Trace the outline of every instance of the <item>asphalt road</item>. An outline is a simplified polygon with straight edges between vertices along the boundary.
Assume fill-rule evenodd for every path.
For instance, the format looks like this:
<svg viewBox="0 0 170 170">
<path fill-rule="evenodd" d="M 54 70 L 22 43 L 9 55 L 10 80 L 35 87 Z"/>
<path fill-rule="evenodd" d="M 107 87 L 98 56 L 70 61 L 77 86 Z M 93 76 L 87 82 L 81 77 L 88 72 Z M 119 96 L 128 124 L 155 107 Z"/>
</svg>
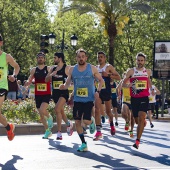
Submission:
<svg viewBox="0 0 170 170">
<path fill-rule="evenodd" d="M 99 141 L 93 141 L 93 135 L 89 134 L 89 132 L 86 136 L 86 140 L 88 145 L 88 152 L 81 153 L 76 151 L 80 143 L 81 143 L 76 132 L 74 132 L 72 136 L 68 136 L 65 132 L 63 135 L 63 141 L 56 141 L 56 137 L 55 133 L 50 139 L 42 139 L 42 135 L 24 135 L 16 136 L 13 141 L 8 141 L 7 136 L 0 136 L 0 169 L 5 170 L 53 170 L 58 169 L 81 170 L 101 169 L 112 170 L 110 169 L 119 170 L 137 170 L 135 169 L 144 170 L 153 170 L 170 169 L 170 122 L 163 121 L 159 121 L 154 122 L 155 127 L 151 129 L 148 123 L 146 127 L 142 137 L 140 146 L 138 150 L 132 147 L 136 136 L 132 140 L 128 135 L 128 133 L 124 131 L 124 122 L 122 118 L 119 118 L 119 125 L 115 136 L 111 136 L 109 130 L 109 126 L 107 122 L 103 125 L 103 138 Z"/>
</svg>

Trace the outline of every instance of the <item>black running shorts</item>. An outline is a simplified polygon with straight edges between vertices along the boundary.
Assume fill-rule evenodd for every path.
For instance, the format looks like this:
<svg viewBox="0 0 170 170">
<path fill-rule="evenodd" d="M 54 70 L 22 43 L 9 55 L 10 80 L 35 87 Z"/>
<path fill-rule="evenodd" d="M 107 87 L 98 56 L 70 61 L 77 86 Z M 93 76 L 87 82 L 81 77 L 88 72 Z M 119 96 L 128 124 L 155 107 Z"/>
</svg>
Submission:
<svg viewBox="0 0 170 170">
<path fill-rule="evenodd" d="M 147 113 L 148 109 L 149 102 L 149 98 L 147 97 L 135 98 L 131 97 L 131 103 L 133 115 L 134 117 L 138 117 L 138 113 L 139 111 L 143 111 L 143 112 Z"/>
</svg>

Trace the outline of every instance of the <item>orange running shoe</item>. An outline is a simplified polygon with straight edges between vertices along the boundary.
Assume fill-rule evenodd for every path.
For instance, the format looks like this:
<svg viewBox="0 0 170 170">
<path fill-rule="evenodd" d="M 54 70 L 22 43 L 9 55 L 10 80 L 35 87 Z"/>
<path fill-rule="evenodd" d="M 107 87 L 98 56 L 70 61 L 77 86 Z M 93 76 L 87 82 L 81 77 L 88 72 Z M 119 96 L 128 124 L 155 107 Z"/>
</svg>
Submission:
<svg viewBox="0 0 170 170">
<path fill-rule="evenodd" d="M 124 130 L 125 129 L 127 132 L 129 128 L 129 123 L 126 123 L 125 126 Z"/>
<path fill-rule="evenodd" d="M 134 137 L 133 132 L 134 131 L 129 131 L 129 135 L 132 139 Z"/>
<path fill-rule="evenodd" d="M 11 141 L 12 141 L 15 135 L 13 132 L 14 132 L 15 126 L 14 124 L 9 124 L 10 128 L 9 132 L 8 130 L 7 132 L 8 140 Z"/>
</svg>

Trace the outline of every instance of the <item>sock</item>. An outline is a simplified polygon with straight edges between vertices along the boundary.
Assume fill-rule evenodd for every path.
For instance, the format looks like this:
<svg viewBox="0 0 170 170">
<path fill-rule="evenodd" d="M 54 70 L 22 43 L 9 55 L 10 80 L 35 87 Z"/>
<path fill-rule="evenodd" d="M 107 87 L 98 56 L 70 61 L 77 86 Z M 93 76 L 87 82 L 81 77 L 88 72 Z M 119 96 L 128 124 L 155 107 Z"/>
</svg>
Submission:
<svg viewBox="0 0 170 170">
<path fill-rule="evenodd" d="M 113 121 L 110 121 L 110 126 L 114 126 Z"/>
<path fill-rule="evenodd" d="M 70 126 L 70 122 L 68 121 L 67 120 L 66 124 L 69 128 Z"/>
<path fill-rule="evenodd" d="M 86 143 L 85 140 L 83 132 L 82 134 L 79 134 L 80 140 L 81 138 L 82 143 Z"/>
<path fill-rule="evenodd" d="M 138 140 L 137 138 L 136 140 L 140 142 L 139 138 Z"/>
<path fill-rule="evenodd" d="M 97 132 L 101 132 L 101 125 L 96 125 Z"/>
<path fill-rule="evenodd" d="M 10 129 L 10 128 L 9 124 L 5 127 L 8 132 Z"/>
</svg>

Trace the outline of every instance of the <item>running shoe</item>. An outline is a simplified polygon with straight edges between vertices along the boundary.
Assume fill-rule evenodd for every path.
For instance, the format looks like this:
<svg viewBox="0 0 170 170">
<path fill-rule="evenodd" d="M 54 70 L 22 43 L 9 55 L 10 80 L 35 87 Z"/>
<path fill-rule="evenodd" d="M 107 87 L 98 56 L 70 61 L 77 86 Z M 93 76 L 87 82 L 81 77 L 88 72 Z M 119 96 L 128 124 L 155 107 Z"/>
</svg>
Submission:
<svg viewBox="0 0 170 170">
<path fill-rule="evenodd" d="M 132 146 L 137 149 L 139 148 L 140 141 L 138 140 L 136 140 L 134 145 Z"/>
<path fill-rule="evenodd" d="M 9 124 L 10 128 L 9 132 L 8 130 L 7 132 L 7 136 L 9 141 L 12 141 L 15 135 L 14 133 L 15 125 L 13 124 Z"/>
<path fill-rule="evenodd" d="M 113 126 L 111 126 L 111 128 L 110 132 L 112 136 L 115 135 L 116 131 L 115 127 Z"/>
<path fill-rule="evenodd" d="M 73 125 L 72 121 L 68 122 L 70 123 L 70 126 L 67 126 L 67 133 L 70 137 L 73 133 Z"/>
<path fill-rule="evenodd" d="M 97 141 L 102 138 L 102 133 L 100 132 L 96 132 L 95 137 L 94 135 L 93 141 Z"/>
<path fill-rule="evenodd" d="M 44 137 L 43 135 L 43 139 L 47 139 L 52 136 L 52 133 L 50 129 L 47 129 L 45 132 Z"/>
<path fill-rule="evenodd" d="M 91 133 L 92 135 L 95 131 L 96 130 L 95 121 L 94 117 L 91 117 L 92 122 L 89 126 L 90 135 Z"/>
<path fill-rule="evenodd" d="M 154 126 L 153 123 L 150 124 L 151 128 L 155 127 Z"/>
<path fill-rule="evenodd" d="M 47 120 L 48 128 L 51 129 L 53 128 L 53 118 L 50 114 L 49 117 Z"/>
<path fill-rule="evenodd" d="M 62 140 L 62 136 L 61 132 L 57 132 L 57 135 L 56 140 Z"/>
<path fill-rule="evenodd" d="M 102 123 L 105 123 L 105 116 L 101 116 Z"/>
<path fill-rule="evenodd" d="M 129 123 L 126 123 L 125 126 L 125 130 L 128 131 L 129 127 Z"/>
<path fill-rule="evenodd" d="M 88 151 L 87 144 L 86 143 L 82 143 L 82 145 L 76 150 L 79 152 L 83 152 Z"/>
<path fill-rule="evenodd" d="M 116 120 L 115 125 L 116 126 L 118 126 L 118 122 Z"/>
<path fill-rule="evenodd" d="M 134 137 L 133 132 L 134 131 L 129 131 L 129 135 L 132 139 Z"/>
</svg>

